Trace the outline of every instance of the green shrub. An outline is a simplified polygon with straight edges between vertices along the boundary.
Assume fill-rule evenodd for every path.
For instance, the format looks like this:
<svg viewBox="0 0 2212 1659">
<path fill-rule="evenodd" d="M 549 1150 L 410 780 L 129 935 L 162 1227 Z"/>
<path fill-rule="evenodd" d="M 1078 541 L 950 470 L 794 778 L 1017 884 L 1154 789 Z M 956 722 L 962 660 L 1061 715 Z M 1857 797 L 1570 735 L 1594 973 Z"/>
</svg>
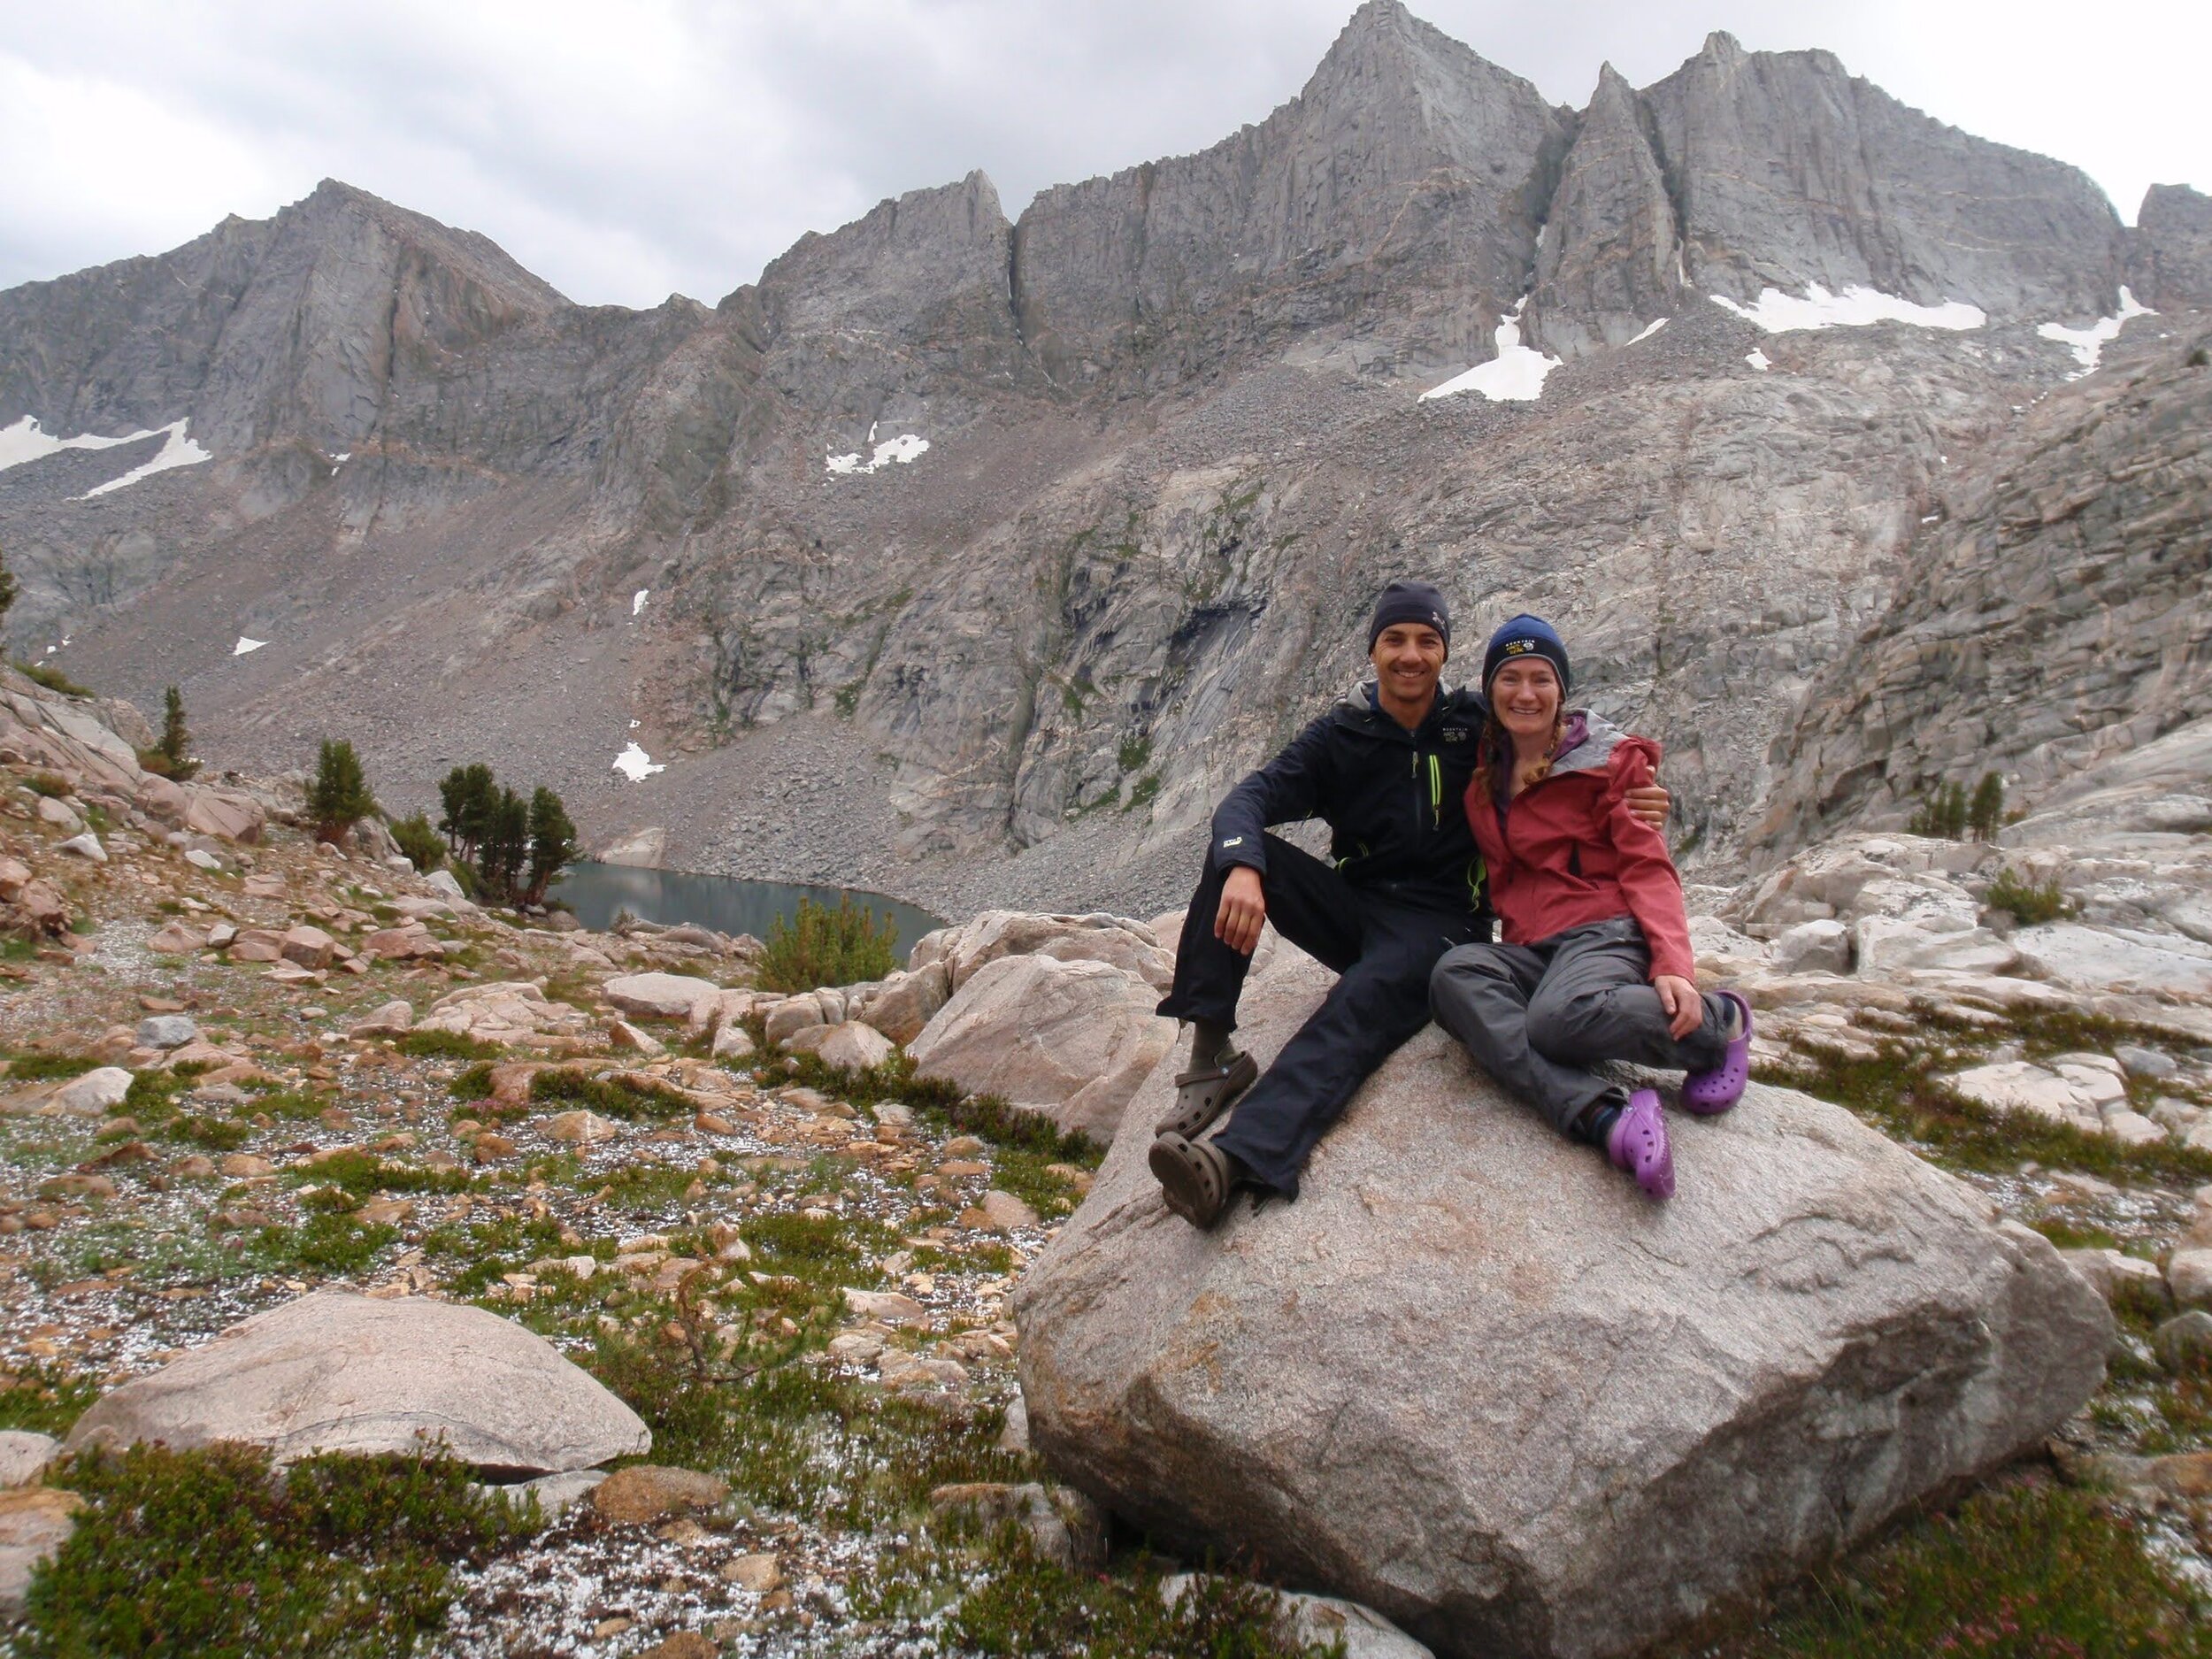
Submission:
<svg viewBox="0 0 2212 1659">
<path fill-rule="evenodd" d="M 426 874 L 443 865 L 447 853 L 445 842 L 429 823 L 424 814 L 419 811 L 408 818 L 396 821 L 388 827 L 399 850 L 413 863 L 418 872 Z"/>
<path fill-rule="evenodd" d="M 89 697 L 94 695 L 89 689 L 71 680 L 59 668 L 42 664 L 19 663 L 16 665 L 27 678 L 45 688 L 61 695 L 77 697 Z"/>
<path fill-rule="evenodd" d="M 795 918 L 772 919 L 755 982 L 763 989 L 793 992 L 883 979 L 895 970 L 897 926 L 888 913 L 880 916 L 854 903 L 848 895 L 833 909 L 802 897 Z"/>
<path fill-rule="evenodd" d="M 2139 1525 L 2104 1509 L 2090 1495 L 2053 1486 L 2024 1484 L 1975 1494 L 1951 1513 L 1910 1520 L 1882 1542 L 1822 1571 L 1786 1598 L 1779 1612 L 1733 1640 L 1664 1647 L 1663 1655 L 1718 1655 L 1720 1659 L 1898 1659 L 1903 1655 L 1941 1655 L 1958 1659 L 2062 1659 L 2067 1656 L 2202 1655 L 2212 1654 L 2212 1638 L 2195 1617 L 2188 1590 L 2149 1552 Z"/>
<path fill-rule="evenodd" d="M 399 1052 L 416 1058 L 450 1058 L 478 1062 L 497 1060 L 505 1051 L 498 1045 L 460 1033 L 442 1031 L 414 1031 L 396 1041 Z"/>
<path fill-rule="evenodd" d="M 2037 885 L 2027 881 L 2007 865 L 1987 888 L 1984 902 L 1986 908 L 2008 911 L 2023 926 L 2034 926 L 2072 915 L 2075 906 L 2066 898 L 2055 877 Z"/>
<path fill-rule="evenodd" d="M 55 1365 L 27 1360 L 0 1371 L 0 1430 L 22 1430 L 64 1437 L 80 1415 L 97 1400 L 104 1390 L 98 1375 L 70 1371 Z"/>
<path fill-rule="evenodd" d="M 64 1079 L 75 1077 L 96 1068 L 99 1062 L 84 1056 L 41 1054 L 31 1054 L 14 1057 L 9 1063 L 6 1077 L 10 1084 Z"/>
<path fill-rule="evenodd" d="M 331 842 L 341 841 L 357 821 L 377 810 L 360 759 L 349 740 L 326 740 L 320 745 L 316 775 L 307 792 L 306 805 L 318 840 Z"/>
<path fill-rule="evenodd" d="M 46 798 L 59 799 L 66 798 L 73 794 L 73 790 L 67 780 L 52 772 L 35 772 L 27 775 L 23 780 L 26 787 L 35 794 Z"/>
<path fill-rule="evenodd" d="M 491 1096 L 494 1091 L 490 1064 L 487 1061 L 479 1061 L 462 1071 L 448 1086 L 449 1094 L 456 1101 L 466 1102 L 486 1099 Z"/>
<path fill-rule="evenodd" d="M 82 1455 L 65 1464 L 56 1479 L 90 1501 L 72 1537 L 32 1583 L 25 1654 L 42 1659 L 128 1654 L 155 1659 L 255 1659 L 278 1655 L 407 1655 L 442 1625 L 449 1604 L 452 1564 L 480 1562 L 537 1529 L 536 1515 L 477 1492 L 468 1468 L 447 1457 L 313 1455 L 277 1474 L 266 1449 L 227 1443 L 184 1453 L 150 1446 Z"/>
<path fill-rule="evenodd" d="M 534 1101 L 560 1102 L 593 1110 L 603 1116 L 626 1120 L 665 1116 L 692 1110 L 690 1100 L 675 1089 L 626 1079 L 597 1079 L 566 1070 L 550 1070 L 536 1073 L 531 1079 L 530 1096 Z"/>
</svg>

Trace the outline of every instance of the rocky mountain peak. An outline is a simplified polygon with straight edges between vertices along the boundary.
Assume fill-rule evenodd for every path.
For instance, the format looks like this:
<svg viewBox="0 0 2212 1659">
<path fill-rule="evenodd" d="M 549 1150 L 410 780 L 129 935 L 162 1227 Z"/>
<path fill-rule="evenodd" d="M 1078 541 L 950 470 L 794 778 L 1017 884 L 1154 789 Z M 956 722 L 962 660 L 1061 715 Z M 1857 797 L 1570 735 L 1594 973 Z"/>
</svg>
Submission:
<svg viewBox="0 0 2212 1659">
<path fill-rule="evenodd" d="M 2130 265 L 2138 298 L 2154 308 L 2212 307 L 2212 198 L 2183 185 L 2153 185 L 2147 193 L 2139 212 Z"/>
<path fill-rule="evenodd" d="M 1767 286 L 1797 293 L 1815 281 L 1835 292 L 1857 284 L 1925 304 L 1963 300 L 1998 316 L 2021 319 L 2104 315 L 2114 304 L 2120 279 L 2121 226 L 2101 191 L 2078 169 L 1967 135 L 1906 106 L 1848 73 L 1830 52 L 1751 53 L 1718 34 L 1675 73 L 1642 92 L 1639 100 L 1679 219 L 1688 278 L 1698 289 L 1751 301 Z"/>
</svg>

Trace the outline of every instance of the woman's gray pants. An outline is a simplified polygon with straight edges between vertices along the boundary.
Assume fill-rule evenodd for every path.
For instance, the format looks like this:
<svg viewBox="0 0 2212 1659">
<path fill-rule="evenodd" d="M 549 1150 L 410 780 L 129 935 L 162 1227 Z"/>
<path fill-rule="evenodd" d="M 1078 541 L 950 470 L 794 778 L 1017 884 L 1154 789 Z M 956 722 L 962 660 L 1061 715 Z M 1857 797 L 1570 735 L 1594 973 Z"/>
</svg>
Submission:
<svg viewBox="0 0 2212 1659">
<path fill-rule="evenodd" d="M 1702 1025 L 1678 1042 L 1671 1035 L 1665 1010 L 1650 981 L 1650 956 L 1640 929 L 1632 918 L 1618 918 L 1578 926 L 1529 946 L 1477 942 L 1452 949 L 1438 962 L 1430 981 L 1431 1010 L 1437 1023 L 1459 1039 L 1494 1079 L 1536 1106 L 1562 1133 L 1585 1139 L 1594 1107 L 1624 1104 L 1625 1090 L 1588 1069 L 1601 1061 L 1622 1061 L 1688 1071 L 1716 1069 L 1724 1059 L 1733 1009 L 1716 994 L 1704 993 Z"/>
</svg>

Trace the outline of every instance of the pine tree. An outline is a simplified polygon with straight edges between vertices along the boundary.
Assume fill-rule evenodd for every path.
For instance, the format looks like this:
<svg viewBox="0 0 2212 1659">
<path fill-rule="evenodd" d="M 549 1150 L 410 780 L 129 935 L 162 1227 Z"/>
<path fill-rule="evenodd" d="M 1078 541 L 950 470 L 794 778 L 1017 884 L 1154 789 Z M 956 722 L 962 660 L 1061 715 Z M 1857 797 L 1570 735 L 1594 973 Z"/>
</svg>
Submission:
<svg viewBox="0 0 2212 1659">
<path fill-rule="evenodd" d="M 340 841 L 357 820 L 376 811 L 376 804 L 366 783 L 363 766 L 349 740 L 325 740 L 320 746 L 317 774 L 308 791 L 306 805 L 318 840 L 331 842 Z"/>
<path fill-rule="evenodd" d="M 440 784 L 442 815 L 437 828 L 446 835 L 457 856 L 472 864 L 479 859 L 498 798 L 490 767 L 480 763 L 453 769 Z"/>
<path fill-rule="evenodd" d="M 529 849 L 526 879 L 523 895 L 526 903 L 541 903 L 549 886 L 578 853 L 575 828 L 557 795 L 549 787 L 538 787 L 531 799 L 529 816 Z"/>
<path fill-rule="evenodd" d="M 163 759 L 163 773 L 175 781 L 185 781 L 194 776 L 200 768 L 200 763 L 189 756 L 190 739 L 180 690 L 173 685 L 165 690 L 165 716 L 162 732 L 155 749 Z"/>
<path fill-rule="evenodd" d="M 528 803 L 510 788 L 501 787 L 493 803 L 478 867 L 488 891 L 511 900 L 514 897 L 530 853 L 530 818 Z"/>
<path fill-rule="evenodd" d="M 18 588 L 15 580 L 7 569 L 4 556 L 0 556 L 0 625 L 4 625 L 5 617 L 18 595 Z"/>
<path fill-rule="evenodd" d="M 2001 777 L 1993 772 L 1983 775 L 1975 790 L 1969 810 L 1970 827 L 1975 840 L 1994 843 L 2003 819 L 2005 791 Z"/>
</svg>

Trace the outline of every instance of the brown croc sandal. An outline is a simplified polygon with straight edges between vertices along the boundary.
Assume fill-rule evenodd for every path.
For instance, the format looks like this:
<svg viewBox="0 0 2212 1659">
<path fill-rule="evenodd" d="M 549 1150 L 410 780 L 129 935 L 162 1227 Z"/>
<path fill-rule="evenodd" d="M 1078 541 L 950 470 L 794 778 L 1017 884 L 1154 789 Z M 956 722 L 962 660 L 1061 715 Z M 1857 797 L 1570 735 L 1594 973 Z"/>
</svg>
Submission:
<svg viewBox="0 0 2212 1659">
<path fill-rule="evenodd" d="M 1170 1210 L 1202 1231 L 1212 1228 L 1229 1207 L 1233 1183 L 1229 1156 L 1210 1143 L 1192 1141 L 1179 1135 L 1167 1134 L 1156 1139 L 1148 1153 L 1148 1165 L 1162 1187 L 1164 1200 Z"/>
<path fill-rule="evenodd" d="M 1258 1065 L 1250 1055 L 1240 1052 L 1225 1066 L 1186 1071 L 1175 1077 L 1178 1092 L 1176 1109 L 1156 1125 L 1156 1135 L 1194 1139 L 1217 1120 L 1258 1077 Z"/>
</svg>

